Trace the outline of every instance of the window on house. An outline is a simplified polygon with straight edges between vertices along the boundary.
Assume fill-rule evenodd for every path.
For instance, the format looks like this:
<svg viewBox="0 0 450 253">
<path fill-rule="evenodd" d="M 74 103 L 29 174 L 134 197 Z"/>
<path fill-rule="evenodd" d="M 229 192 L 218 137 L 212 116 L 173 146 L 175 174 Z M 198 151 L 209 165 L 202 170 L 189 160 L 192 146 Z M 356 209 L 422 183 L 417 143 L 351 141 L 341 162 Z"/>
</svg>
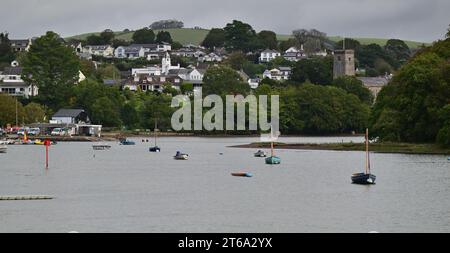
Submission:
<svg viewBox="0 0 450 253">
<path fill-rule="evenodd" d="M 341 57 L 339 56 L 337 56 L 337 60 L 340 61 L 341 61 Z"/>
</svg>

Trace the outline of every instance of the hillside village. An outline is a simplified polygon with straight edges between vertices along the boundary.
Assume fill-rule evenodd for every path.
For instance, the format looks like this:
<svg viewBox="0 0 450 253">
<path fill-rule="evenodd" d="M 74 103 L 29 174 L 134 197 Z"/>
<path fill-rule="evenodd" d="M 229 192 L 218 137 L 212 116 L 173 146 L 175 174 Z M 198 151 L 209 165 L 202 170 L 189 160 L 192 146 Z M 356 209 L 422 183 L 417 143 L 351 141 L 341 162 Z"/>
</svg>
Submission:
<svg viewBox="0 0 450 253">
<path fill-rule="evenodd" d="M 119 46 L 115 48 L 111 45 L 85 45 L 81 42 L 65 42 L 82 59 L 92 61 L 97 65 L 102 61 L 93 61 L 93 57 L 108 59 L 127 59 L 131 60 L 142 59 L 149 61 L 160 61 L 160 63 L 138 68 L 133 68 L 128 71 L 123 71 L 116 80 L 108 79 L 103 80 L 105 85 L 116 85 L 123 89 L 148 91 L 162 91 L 163 84 L 169 83 L 177 90 L 183 82 L 193 83 L 195 91 L 200 91 L 204 73 L 209 66 L 219 64 L 228 58 L 229 54 L 225 48 L 217 48 L 213 50 L 209 50 L 202 46 L 189 44 L 178 49 L 172 50 L 171 44 L 164 42 L 160 44 L 131 44 L 127 46 Z M 4 68 L 0 73 L 0 92 L 9 94 L 27 97 L 38 95 L 38 86 L 25 83 L 21 78 L 21 67 L 17 61 L 13 61 L 10 66 Z M 271 49 L 266 49 L 257 53 L 259 63 L 269 63 L 277 58 L 281 58 L 287 61 L 294 62 L 304 59 L 319 57 L 333 56 L 335 51 L 319 49 L 311 53 L 306 53 L 302 44 L 300 48 L 293 46 L 282 52 Z M 280 66 L 270 69 L 266 69 L 258 75 L 251 77 L 242 70 L 238 71 L 252 89 L 256 89 L 262 79 L 266 78 L 277 81 L 288 81 L 293 68 L 289 66 Z M 390 80 L 385 76 L 378 77 L 357 77 L 375 94 Z M 19 40 L 11 39 L 11 46 L 15 53 L 27 52 L 32 44 L 33 39 L 23 39 Z M 171 56 L 194 59 L 194 63 L 186 67 L 180 67 L 180 64 L 172 66 Z M 80 82 L 85 80 L 84 74 L 80 72 Z M 350 51 L 349 59 L 354 57 L 354 52 Z M 355 71 L 346 74 L 354 77 Z"/>
<path fill-rule="evenodd" d="M 6 46 L 5 55 L 0 57 L 0 92 L 19 99 L 20 107 L 15 116 L 2 119 L 1 125 L 15 126 L 38 123 L 47 124 L 55 113 L 71 108 L 88 113 L 92 126 L 133 129 L 137 127 L 152 128 L 154 118 L 165 118 L 160 125 L 164 129 L 170 129 L 170 98 L 178 94 L 195 95 L 201 91 L 205 94 L 268 94 L 297 93 L 304 89 L 326 89 L 325 93 L 344 104 L 350 99 L 354 105 L 342 105 L 343 110 L 350 110 L 358 118 L 348 121 L 343 118 L 336 118 L 336 124 L 322 129 L 324 123 L 316 122 L 308 128 L 296 121 L 306 115 L 293 116 L 295 120 L 285 118 L 291 132 L 304 131 L 308 133 L 336 133 L 361 129 L 368 119 L 367 112 L 380 91 L 391 79 L 396 70 L 412 56 L 413 52 L 402 40 L 389 40 L 384 47 L 374 44 L 362 45 L 356 40 L 348 39 L 335 43 L 326 38 L 326 34 L 313 29 L 309 30 L 301 29 L 293 31 L 292 38 L 280 42 L 273 31 L 256 32 L 249 24 L 234 20 L 223 28 L 213 28 L 200 45 L 190 43 L 183 45 L 173 40 L 169 29 L 154 34 L 150 28 L 135 30 L 132 41 L 117 40 L 113 31 L 107 29 L 98 35 L 94 33 L 83 40 L 65 39 L 51 32 L 39 38 L 21 39 L 9 39 L 7 34 L 2 34 L 2 45 Z M 38 69 L 55 64 L 58 60 L 46 59 L 45 55 L 56 53 L 63 55 L 66 60 L 61 60 L 56 67 L 44 73 Z M 289 111 L 301 111 L 301 107 L 312 102 L 294 103 L 295 107 Z M 322 103 L 328 103 L 336 109 L 334 102 L 322 95 Z M 26 112 L 29 107 L 41 117 L 19 116 L 34 114 Z M 83 126 L 88 122 L 75 122 L 71 119 L 70 124 L 79 123 Z M 356 96 L 359 100 L 355 101 L 345 96 Z M 51 127 L 40 125 L 50 133 Z M 64 81 L 58 77 L 68 75 Z M 289 99 L 291 95 L 287 95 L 282 99 Z M 71 131 L 76 134 L 78 128 Z"/>
</svg>

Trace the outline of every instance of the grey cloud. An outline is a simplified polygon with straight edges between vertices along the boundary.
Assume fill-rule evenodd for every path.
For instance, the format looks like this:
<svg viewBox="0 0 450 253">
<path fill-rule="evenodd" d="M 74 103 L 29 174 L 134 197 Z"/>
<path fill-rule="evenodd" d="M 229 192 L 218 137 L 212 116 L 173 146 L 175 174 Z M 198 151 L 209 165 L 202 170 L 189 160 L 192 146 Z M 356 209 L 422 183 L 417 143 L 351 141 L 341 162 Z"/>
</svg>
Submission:
<svg viewBox="0 0 450 253">
<path fill-rule="evenodd" d="M 233 19 L 241 20 L 249 23 L 257 30 L 267 29 L 284 34 L 290 34 L 293 29 L 300 28 L 316 28 L 331 35 L 390 38 L 397 38 L 429 42 L 442 38 L 449 24 L 450 0 L 317 0 L 313 1 L 297 0 L 280 0 L 276 1 L 256 0 L 172 0 L 168 1 L 122 0 L 80 0 L 76 1 L 58 0 L 2 0 L 0 6 L 0 30 L 8 31 L 12 38 L 22 38 L 40 35 L 49 29 L 66 36 L 82 33 L 102 30 L 108 28 L 119 30 L 126 28 L 134 29 L 150 25 L 153 21 L 161 19 L 175 18 L 183 21 L 187 27 L 200 26 L 205 28 L 222 27 Z"/>
</svg>

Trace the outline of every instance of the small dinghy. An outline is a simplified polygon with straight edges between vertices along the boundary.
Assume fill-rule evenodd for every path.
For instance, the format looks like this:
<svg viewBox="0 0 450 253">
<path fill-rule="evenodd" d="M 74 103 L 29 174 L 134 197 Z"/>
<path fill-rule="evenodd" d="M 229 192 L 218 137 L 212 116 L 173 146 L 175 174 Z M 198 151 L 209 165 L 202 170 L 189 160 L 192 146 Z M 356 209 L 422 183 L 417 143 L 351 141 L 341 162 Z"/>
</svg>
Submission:
<svg viewBox="0 0 450 253">
<path fill-rule="evenodd" d="M 149 152 L 160 152 L 161 151 L 159 147 L 157 146 L 153 146 L 155 147 L 150 147 L 149 150 Z"/>
<path fill-rule="evenodd" d="M 366 155 L 365 172 L 361 173 L 353 173 L 351 177 L 352 183 L 357 184 L 375 184 L 376 175 L 371 174 L 370 167 L 369 148 L 368 129 L 366 129 L 365 139 L 366 145 Z"/>
<path fill-rule="evenodd" d="M 174 157 L 175 160 L 187 160 L 188 158 L 188 154 L 181 153 L 180 151 L 177 151 L 176 155 Z"/>
<path fill-rule="evenodd" d="M 450 156 L 446 159 L 450 161 Z"/>
<path fill-rule="evenodd" d="M 252 177 L 253 175 L 251 173 L 247 172 L 238 172 L 234 173 L 231 173 L 232 176 L 243 177 Z"/>
<path fill-rule="evenodd" d="M 93 149 L 96 150 L 109 150 L 111 147 L 111 145 L 105 144 L 96 144 L 92 145 Z"/>
<path fill-rule="evenodd" d="M 124 138 L 123 138 L 119 140 L 119 144 L 122 145 L 135 145 L 135 142 Z"/>
<path fill-rule="evenodd" d="M 353 175 L 352 173 L 351 179 L 354 184 L 374 184 L 375 182 L 376 176 L 372 174 L 360 173 L 354 173 Z"/>
<path fill-rule="evenodd" d="M 280 158 L 276 156 L 270 156 L 269 158 L 268 156 L 265 160 L 266 164 L 280 164 L 281 162 L 281 158 Z"/>
<path fill-rule="evenodd" d="M 267 156 L 265 152 L 261 150 L 258 150 L 255 154 L 254 152 L 254 156 L 257 157 L 266 157 Z"/>
</svg>

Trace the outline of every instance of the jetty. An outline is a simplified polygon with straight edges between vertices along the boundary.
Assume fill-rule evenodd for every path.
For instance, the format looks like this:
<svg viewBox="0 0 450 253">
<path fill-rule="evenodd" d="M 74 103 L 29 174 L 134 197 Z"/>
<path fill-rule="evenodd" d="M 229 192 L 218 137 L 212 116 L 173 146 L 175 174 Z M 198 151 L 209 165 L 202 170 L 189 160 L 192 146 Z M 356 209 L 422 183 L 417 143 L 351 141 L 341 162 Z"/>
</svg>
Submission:
<svg viewBox="0 0 450 253">
<path fill-rule="evenodd" d="M 0 195 L 0 201 L 5 200 L 44 200 L 53 199 L 53 197 L 52 196 L 44 195 L 9 195 L 4 196 Z"/>
</svg>

